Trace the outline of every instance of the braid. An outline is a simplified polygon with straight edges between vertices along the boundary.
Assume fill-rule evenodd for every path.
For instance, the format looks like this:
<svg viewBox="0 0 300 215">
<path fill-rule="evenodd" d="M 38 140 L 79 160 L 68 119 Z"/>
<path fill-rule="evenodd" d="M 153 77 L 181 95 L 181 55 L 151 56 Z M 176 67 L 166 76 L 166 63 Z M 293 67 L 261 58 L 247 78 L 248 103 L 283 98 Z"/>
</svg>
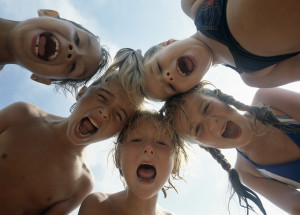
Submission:
<svg viewBox="0 0 300 215">
<path fill-rule="evenodd" d="M 236 100 L 231 96 L 223 93 L 218 89 L 212 91 L 212 96 L 216 97 L 221 101 L 229 105 L 233 106 L 239 110 L 243 111 L 247 111 L 250 115 L 254 117 L 255 120 L 258 120 L 263 124 L 267 126 L 273 126 L 285 132 L 294 132 L 297 130 L 296 129 L 289 126 L 282 122 L 280 122 L 270 109 L 266 106 L 261 107 L 255 106 L 249 106 L 242 103 Z M 203 90 L 207 92 L 207 89 Z"/>
<path fill-rule="evenodd" d="M 249 214 L 249 209 L 253 211 L 254 211 L 253 206 L 249 205 L 248 200 L 250 200 L 257 205 L 264 215 L 266 212 L 261 201 L 254 191 L 253 191 L 241 183 L 238 173 L 236 170 L 231 168 L 231 165 L 224 156 L 219 149 L 214 148 L 210 147 L 205 147 L 200 145 L 198 146 L 202 148 L 211 154 L 214 159 L 221 165 L 224 170 L 228 172 L 229 175 L 229 179 L 232 186 L 232 192 L 229 201 L 230 201 L 235 193 L 238 195 L 239 201 L 240 206 L 246 208 L 247 210 L 247 214 Z"/>
</svg>

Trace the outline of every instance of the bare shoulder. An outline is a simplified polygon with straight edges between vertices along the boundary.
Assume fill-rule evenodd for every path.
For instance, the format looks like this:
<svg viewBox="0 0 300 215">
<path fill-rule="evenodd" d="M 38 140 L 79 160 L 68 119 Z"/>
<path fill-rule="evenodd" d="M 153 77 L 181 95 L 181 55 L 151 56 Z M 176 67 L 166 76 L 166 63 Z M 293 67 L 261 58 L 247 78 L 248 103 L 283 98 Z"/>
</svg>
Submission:
<svg viewBox="0 0 300 215">
<path fill-rule="evenodd" d="M 11 113 L 19 115 L 28 116 L 38 116 L 45 115 L 46 113 L 45 111 L 38 107 L 32 104 L 25 102 L 17 102 L 8 106 L 1 110 L 7 114 Z"/>
<path fill-rule="evenodd" d="M 109 196 L 111 195 L 107 194 L 98 192 L 94 193 L 92 193 L 87 196 L 82 203 L 80 207 L 79 214 L 79 215 L 83 215 L 88 214 L 88 215 L 99 214 L 97 215 L 111 214 L 111 209 L 109 202 Z"/>
</svg>

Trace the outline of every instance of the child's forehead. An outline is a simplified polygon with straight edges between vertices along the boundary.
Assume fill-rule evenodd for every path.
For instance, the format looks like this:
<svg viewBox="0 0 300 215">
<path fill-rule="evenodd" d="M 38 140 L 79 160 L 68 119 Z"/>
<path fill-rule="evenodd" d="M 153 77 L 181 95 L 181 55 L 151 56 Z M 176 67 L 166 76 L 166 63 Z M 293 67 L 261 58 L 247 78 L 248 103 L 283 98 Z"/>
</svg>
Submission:
<svg viewBox="0 0 300 215">
<path fill-rule="evenodd" d="M 151 131 L 151 134 L 153 134 L 153 136 L 161 138 L 171 138 L 171 135 L 166 132 L 165 127 L 165 126 L 160 120 L 156 119 L 152 119 L 142 118 L 144 119 L 140 119 L 137 121 L 135 123 L 130 129 L 130 126 L 127 132 L 127 136 L 138 134 L 143 134 Z"/>
</svg>

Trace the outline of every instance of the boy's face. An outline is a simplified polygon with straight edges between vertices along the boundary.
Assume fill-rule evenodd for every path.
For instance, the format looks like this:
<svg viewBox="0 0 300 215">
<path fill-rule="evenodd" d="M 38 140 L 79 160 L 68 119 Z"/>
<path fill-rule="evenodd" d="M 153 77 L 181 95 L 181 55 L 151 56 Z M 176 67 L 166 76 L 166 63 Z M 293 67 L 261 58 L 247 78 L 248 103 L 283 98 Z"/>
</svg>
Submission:
<svg viewBox="0 0 300 215">
<path fill-rule="evenodd" d="M 97 85 L 89 87 L 79 99 L 69 119 L 68 129 L 67 134 L 70 140 L 75 144 L 85 144 L 103 140 L 110 138 L 118 132 L 126 122 L 133 115 L 136 110 L 135 106 L 131 102 L 127 94 L 120 84 L 120 83 L 114 80 L 111 80 L 101 86 Z"/>
<path fill-rule="evenodd" d="M 166 183 L 175 167 L 175 156 L 174 149 L 169 138 L 164 136 L 159 135 L 159 131 L 157 129 L 150 121 L 142 120 L 139 124 L 137 128 L 129 133 L 122 144 L 120 146 L 120 165 L 119 167 L 122 171 L 127 184 L 127 188 L 131 194 L 135 195 L 138 199 L 148 199 L 158 194 L 162 187 Z"/>
<path fill-rule="evenodd" d="M 253 126 L 250 118 L 240 114 L 228 105 L 220 101 L 216 98 L 208 96 L 204 96 L 199 93 L 191 93 L 183 96 L 182 106 L 185 114 L 177 109 L 174 118 L 174 123 L 175 127 L 180 133 L 188 135 L 200 143 L 210 147 L 219 148 L 234 148 L 243 146 L 253 140 Z"/>
<path fill-rule="evenodd" d="M 179 41 L 174 40 L 162 47 L 145 66 L 146 72 L 145 88 L 147 93 L 152 99 L 159 100 L 165 100 L 173 95 L 187 91 L 199 83 L 202 78 L 209 68 L 212 62 L 210 50 L 205 46 L 201 44 L 196 40 L 192 38 L 190 38 Z"/>
<path fill-rule="evenodd" d="M 102 57 L 100 45 L 96 37 L 82 29 L 67 21 L 47 16 L 42 16 L 44 17 L 35 18 L 20 22 L 11 35 L 10 40 L 10 45 L 17 64 L 23 66 L 38 76 L 47 79 L 85 79 L 95 74 Z"/>
</svg>

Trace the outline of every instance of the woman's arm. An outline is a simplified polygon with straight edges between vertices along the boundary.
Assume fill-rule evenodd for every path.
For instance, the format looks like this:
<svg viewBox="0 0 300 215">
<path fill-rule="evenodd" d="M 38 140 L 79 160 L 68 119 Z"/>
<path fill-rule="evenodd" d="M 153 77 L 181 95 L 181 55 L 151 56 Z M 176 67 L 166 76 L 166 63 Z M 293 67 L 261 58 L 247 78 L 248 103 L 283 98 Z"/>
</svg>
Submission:
<svg viewBox="0 0 300 215">
<path fill-rule="evenodd" d="M 297 121 L 300 122 L 300 93 L 295 92 L 279 88 L 262 88 L 257 91 L 252 102 L 252 105 L 257 105 L 261 104 L 269 106 L 275 115 L 279 116 L 283 116 L 286 115 L 290 116 Z"/>
<path fill-rule="evenodd" d="M 238 153 L 235 167 L 239 174 L 243 183 L 252 189 L 260 194 L 283 210 L 290 214 L 300 214 L 300 192 L 286 185 L 279 182 L 268 179 L 263 176 L 247 161 L 240 155 Z"/>
</svg>

